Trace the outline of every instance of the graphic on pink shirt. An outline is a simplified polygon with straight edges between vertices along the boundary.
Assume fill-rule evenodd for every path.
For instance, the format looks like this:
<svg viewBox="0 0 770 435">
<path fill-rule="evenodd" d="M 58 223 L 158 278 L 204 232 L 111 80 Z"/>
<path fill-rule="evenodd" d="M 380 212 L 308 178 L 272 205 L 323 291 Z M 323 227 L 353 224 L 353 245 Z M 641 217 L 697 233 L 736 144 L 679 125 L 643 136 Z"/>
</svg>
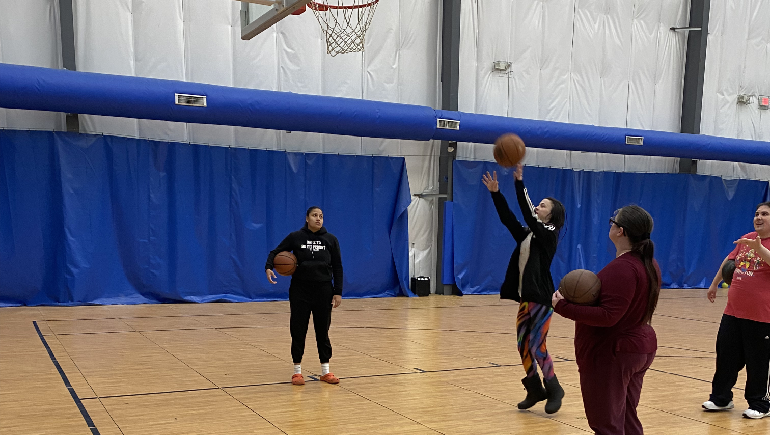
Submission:
<svg viewBox="0 0 770 435">
<path fill-rule="evenodd" d="M 736 268 L 743 272 L 750 271 L 754 271 L 760 268 L 765 264 L 761 257 L 759 257 L 754 249 L 750 249 L 748 250 L 741 250 L 738 254 L 736 258 Z"/>
</svg>

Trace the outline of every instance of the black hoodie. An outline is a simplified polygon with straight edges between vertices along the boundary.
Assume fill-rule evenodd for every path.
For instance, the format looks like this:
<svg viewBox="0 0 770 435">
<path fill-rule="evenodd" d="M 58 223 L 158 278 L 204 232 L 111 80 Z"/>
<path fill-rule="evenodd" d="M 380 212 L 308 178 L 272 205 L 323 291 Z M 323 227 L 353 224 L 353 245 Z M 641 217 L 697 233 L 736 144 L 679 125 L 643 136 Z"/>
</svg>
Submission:
<svg viewBox="0 0 770 435">
<path fill-rule="evenodd" d="M 519 302 L 533 302 L 551 307 L 554 285 L 550 270 L 551 264 L 556 252 L 559 229 L 549 223 L 543 223 L 537 218 L 523 182 L 516 179 L 515 184 L 518 202 L 524 218 L 529 227 L 524 227 L 517 219 L 510 209 L 504 196 L 499 191 L 491 193 L 493 201 L 502 222 L 511 233 L 517 244 L 509 262 L 504 281 L 500 290 L 500 298 L 505 299 L 512 299 Z M 520 261 L 524 267 L 520 271 Z"/>
<path fill-rule="evenodd" d="M 273 269 L 273 259 L 279 252 L 290 251 L 297 257 L 298 266 L 292 277 L 292 281 L 315 282 L 333 282 L 334 294 L 341 295 L 343 287 L 343 273 L 339 243 L 336 237 L 330 233 L 323 226 L 314 234 L 306 225 L 301 229 L 291 233 L 273 250 L 269 253 L 264 269 Z"/>
</svg>

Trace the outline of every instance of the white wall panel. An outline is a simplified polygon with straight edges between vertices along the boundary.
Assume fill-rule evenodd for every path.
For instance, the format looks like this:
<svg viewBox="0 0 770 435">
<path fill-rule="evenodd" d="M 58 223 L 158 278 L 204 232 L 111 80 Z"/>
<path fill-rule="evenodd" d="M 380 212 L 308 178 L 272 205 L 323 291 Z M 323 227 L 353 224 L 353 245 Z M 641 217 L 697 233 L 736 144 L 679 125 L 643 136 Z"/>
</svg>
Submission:
<svg viewBox="0 0 770 435">
<path fill-rule="evenodd" d="M 545 2 L 528 0 L 513 3 L 510 26 L 512 42 L 508 56 L 504 59 L 512 63 L 510 73 L 506 76 L 509 86 L 509 116 L 521 118 L 536 119 L 567 120 L 569 109 L 569 90 L 570 52 L 572 28 L 563 26 L 564 16 L 571 16 L 573 12 L 572 1 Z"/>
<path fill-rule="evenodd" d="M 684 69 L 686 57 L 686 33 L 670 31 L 670 27 L 686 27 L 689 23 L 689 2 L 683 1 L 662 1 L 660 19 L 657 24 L 658 30 L 657 44 L 656 79 L 652 111 L 653 115 L 651 129 L 656 130 L 678 132 L 681 127 L 681 115 L 682 93 L 684 78 Z"/>
<path fill-rule="evenodd" d="M 231 7 L 231 38 L 233 42 L 233 87 L 268 90 L 279 90 L 277 54 L 277 26 L 272 27 L 266 31 L 250 40 L 240 40 L 240 3 L 233 1 Z M 280 132 L 275 130 L 256 129 L 243 127 L 234 127 L 234 145 L 241 147 L 246 147 L 266 149 L 279 149 Z M 298 19 L 293 16 L 286 19 Z"/>
<path fill-rule="evenodd" d="M 479 1 L 467 0 L 461 10 L 460 111 L 606 126 L 629 127 L 678 131 L 681 105 L 685 39 L 668 28 L 688 24 L 689 1 L 546 0 L 501 0 Z M 629 170 L 646 172 L 665 169 L 668 173 L 676 168 L 677 159 L 660 157 L 642 158 L 618 158 L 607 154 L 573 153 L 565 151 L 529 149 L 525 163 L 530 165 L 618 171 Z M 458 158 L 492 160 L 490 145 L 459 144 Z M 494 60 L 512 61 L 510 78 L 492 75 L 491 66 Z M 509 44 L 508 57 L 499 57 L 499 46 Z M 507 103 L 503 106 L 500 101 L 502 92 L 507 92 Z M 509 23 L 501 18 L 510 12 Z M 509 85 L 507 91 L 501 90 L 504 82 Z"/>
<path fill-rule="evenodd" d="M 625 126 L 628 94 L 628 77 L 631 46 L 631 26 L 634 4 L 630 2 L 619 2 L 612 0 L 577 0 L 574 25 L 573 66 L 573 81 L 570 116 L 570 122 L 607 126 Z"/>
<path fill-rule="evenodd" d="M 628 105 L 626 117 L 626 123 L 628 127 L 647 129 L 652 128 L 653 122 L 653 110 L 657 70 L 650 60 L 658 57 L 658 43 L 661 0 L 655 0 L 636 5 L 631 25 L 632 39 L 630 48 L 631 52 L 628 93 Z M 654 68 L 648 68 L 651 63 Z"/>
<path fill-rule="evenodd" d="M 701 125 L 701 133 L 713 135 L 770 142 L 770 111 L 759 111 L 756 101 L 748 105 L 738 105 L 737 94 L 770 94 L 770 17 L 770 3 L 763 0 L 712 0 L 710 12 Z M 770 180 L 770 166 L 716 161 L 698 161 L 698 173 L 733 178 L 746 178 Z"/>
<path fill-rule="evenodd" d="M 509 56 L 511 43 L 509 34 L 511 27 L 512 2 L 505 0 L 482 0 L 477 3 L 479 24 L 478 25 L 479 30 L 477 50 L 477 74 L 476 113 L 480 113 L 503 116 L 507 116 L 509 111 L 508 80 L 493 71 L 493 62 L 499 60 L 507 60 Z M 496 28 L 497 32 L 490 30 Z M 504 33 L 499 31 L 505 29 Z"/>
<path fill-rule="evenodd" d="M 60 31 L 57 0 L 30 0 L 24 1 L 0 0 L 0 62 L 4 63 L 55 68 L 61 68 Z M 64 115 L 59 113 L 19 110 L 0 109 L 0 128 L 60 130 L 64 129 Z"/>
<path fill-rule="evenodd" d="M 173 80 L 185 80 L 183 13 L 182 0 L 133 0 L 132 6 L 134 53 L 134 72 L 136 76 Z M 177 123 L 148 120 L 137 120 L 138 136 L 159 140 L 174 141 L 188 141 L 186 123 Z"/>
<path fill-rule="evenodd" d="M 208 1 L 187 1 L 183 3 L 184 54 L 185 77 L 187 81 L 226 86 L 233 86 L 234 66 L 234 47 L 232 35 L 233 2 L 229 0 L 210 0 Z M 188 124 L 188 138 L 191 142 L 198 143 L 222 145 L 232 145 L 234 141 L 234 127 L 192 124 Z"/>
<path fill-rule="evenodd" d="M 461 4 L 459 56 L 459 77 L 458 100 L 458 110 L 463 112 L 476 113 L 482 113 L 477 111 L 476 103 L 478 86 L 477 87 L 479 67 L 477 69 L 478 57 L 478 39 L 480 32 L 479 27 L 479 15 L 478 0 L 463 0 Z"/>
<path fill-rule="evenodd" d="M 75 34 L 75 53 L 77 69 L 81 71 L 133 76 L 135 72 L 133 14 L 132 16 L 132 0 L 73 0 L 73 7 Z M 138 124 L 136 119 L 86 115 L 79 115 L 81 132 L 92 133 L 100 133 L 134 137 L 138 135 Z"/>
</svg>

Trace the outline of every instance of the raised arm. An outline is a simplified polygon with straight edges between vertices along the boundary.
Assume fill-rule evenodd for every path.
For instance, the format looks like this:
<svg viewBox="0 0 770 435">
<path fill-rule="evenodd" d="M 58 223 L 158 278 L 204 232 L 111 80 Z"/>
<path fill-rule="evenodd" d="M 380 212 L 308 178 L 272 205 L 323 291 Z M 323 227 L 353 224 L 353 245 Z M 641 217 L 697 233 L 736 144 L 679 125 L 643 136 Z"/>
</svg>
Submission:
<svg viewBox="0 0 770 435">
<path fill-rule="evenodd" d="M 518 220 L 508 205 L 507 201 L 504 196 L 499 190 L 496 170 L 491 176 L 488 172 L 482 176 L 482 181 L 489 190 L 498 215 L 503 224 L 509 231 L 517 242 L 518 244 L 525 239 L 528 233 Z"/>
<path fill-rule="evenodd" d="M 491 193 L 493 201 L 500 219 L 518 243 L 522 242 L 528 236 L 528 232 L 520 223 L 508 205 L 507 201 L 501 192 L 497 191 Z"/>
</svg>

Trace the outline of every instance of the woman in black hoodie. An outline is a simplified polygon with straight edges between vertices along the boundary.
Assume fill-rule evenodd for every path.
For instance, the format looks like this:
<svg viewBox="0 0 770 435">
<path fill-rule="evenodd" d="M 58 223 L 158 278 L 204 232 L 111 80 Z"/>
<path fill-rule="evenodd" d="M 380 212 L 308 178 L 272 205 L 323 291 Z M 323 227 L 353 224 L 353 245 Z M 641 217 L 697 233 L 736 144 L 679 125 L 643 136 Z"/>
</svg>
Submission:
<svg viewBox="0 0 770 435">
<path fill-rule="evenodd" d="M 307 209 L 305 226 L 298 231 L 290 233 L 268 256 L 265 267 L 267 279 L 276 285 L 273 261 L 277 253 L 290 250 L 296 256 L 298 265 L 292 276 L 289 292 L 290 310 L 290 331 L 292 339 L 291 350 L 294 366 L 293 385 L 304 385 L 304 379 L 301 373 L 301 361 L 304 353 L 306 336 L 310 317 L 312 313 L 319 358 L 322 366 L 322 375 L 319 380 L 332 384 L 338 384 L 340 380 L 329 371 L 329 361 L 332 356 L 332 349 L 328 334 L 331 320 L 331 311 L 340 305 L 343 281 L 343 274 L 339 243 L 336 237 L 327 231 L 323 225 L 323 213 L 319 207 L 314 206 Z"/>
<path fill-rule="evenodd" d="M 511 233 L 517 244 L 512 254 L 500 292 L 501 298 L 520 302 L 517 318 L 517 345 L 526 374 L 522 382 L 527 391 L 527 397 L 517 405 L 519 409 L 527 409 L 546 398 L 545 413 L 552 414 L 559 410 L 564 393 L 554 373 L 552 360 L 546 349 L 546 338 L 553 312 L 551 304 L 554 288 L 550 267 L 556 252 L 559 232 L 565 221 L 565 210 L 561 202 L 551 197 L 545 198 L 535 207 L 530 200 L 523 182 L 523 166 L 518 164 L 514 176 L 518 202 L 528 228 L 522 225 L 510 209 L 504 196 L 500 193 L 496 171 L 491 177 L 488 171 L 481 179 L 490 192 L 501 221 Z M 537 364 L 543 373 L 543 384 L 538 376 Z"/>
</svg>

